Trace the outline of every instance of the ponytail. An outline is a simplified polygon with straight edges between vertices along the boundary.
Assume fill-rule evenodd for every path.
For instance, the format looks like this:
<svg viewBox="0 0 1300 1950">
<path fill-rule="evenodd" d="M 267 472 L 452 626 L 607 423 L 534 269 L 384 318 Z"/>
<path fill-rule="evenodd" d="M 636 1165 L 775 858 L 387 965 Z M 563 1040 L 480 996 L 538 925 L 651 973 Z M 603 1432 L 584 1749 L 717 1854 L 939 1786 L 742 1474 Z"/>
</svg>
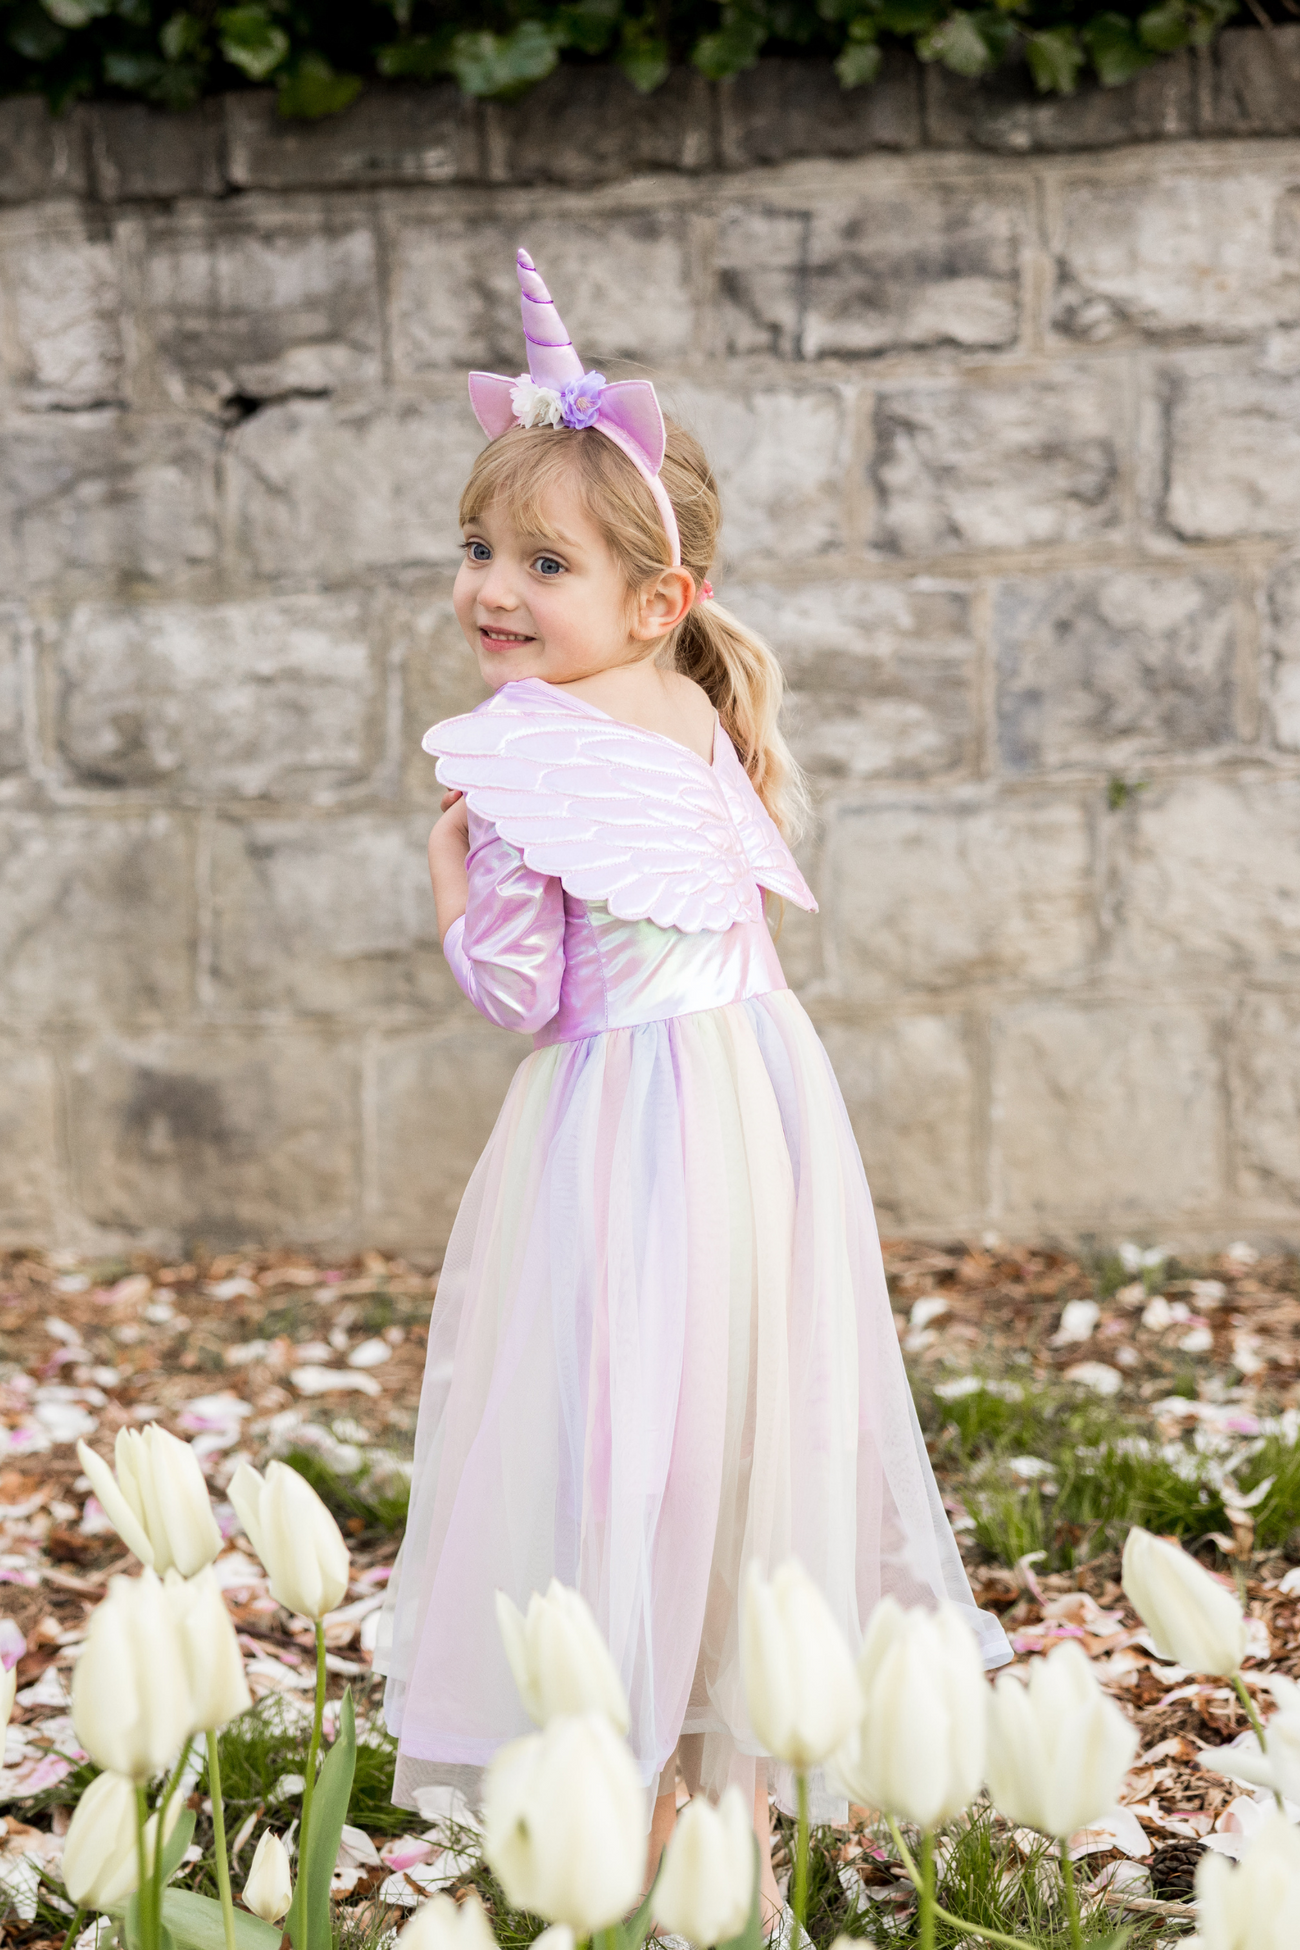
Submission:
<svg viewBox="0 0 1300 1950">
<path fill-rule="evenodd" d="M 674 668 L 700 684 L 718 711 L 719 718 L 765 808 L 789 841 L 798 838 L 808 822 L 810 803 L 806 783 L 777 724 L 784 688 L 784 675 L 771 649 L 722 605 L 712 598 L 694 604 L 676 631 L 673 646 Z"/>
</svg>

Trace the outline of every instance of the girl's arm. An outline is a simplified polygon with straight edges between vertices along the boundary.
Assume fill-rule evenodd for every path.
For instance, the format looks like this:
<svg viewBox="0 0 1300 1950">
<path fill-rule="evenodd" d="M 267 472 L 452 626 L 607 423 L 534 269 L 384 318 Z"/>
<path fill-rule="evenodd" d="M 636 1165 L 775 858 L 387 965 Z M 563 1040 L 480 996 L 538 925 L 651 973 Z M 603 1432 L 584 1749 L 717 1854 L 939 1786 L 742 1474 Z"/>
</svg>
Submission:
<svg viewBox="0 0 1300 1950">
<path fill-rule="evenodd" d="M 564 909 L 561 882 L 529 869 L 518 850 L 500 838 L 492 825 L 476 817 L 468 822 L 463 799 L 446 812 L 429 837 L 430 866 L 444 955 L 459 986 L 477 1009 L 498 1026 L 528 1033 L 541 1029 L 556 1013 L 563 971 Z"/>
</svg>

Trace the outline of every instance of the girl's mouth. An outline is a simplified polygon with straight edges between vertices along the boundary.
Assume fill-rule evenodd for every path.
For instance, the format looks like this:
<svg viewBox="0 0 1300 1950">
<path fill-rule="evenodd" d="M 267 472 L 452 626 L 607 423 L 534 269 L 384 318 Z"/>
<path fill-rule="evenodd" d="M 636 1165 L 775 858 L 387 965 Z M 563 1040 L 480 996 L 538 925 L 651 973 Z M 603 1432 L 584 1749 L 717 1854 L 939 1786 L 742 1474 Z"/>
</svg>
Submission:
<svg viewBox="0 0 1300 1950">
<path fill-rule="evenodd" d="M 533 642 L 537 639 L 531 635 L 510 632 L 487 626 L 480 626 L 479 632 L 481 640 L 486 644 L 509 647 Z"/>
</svg>

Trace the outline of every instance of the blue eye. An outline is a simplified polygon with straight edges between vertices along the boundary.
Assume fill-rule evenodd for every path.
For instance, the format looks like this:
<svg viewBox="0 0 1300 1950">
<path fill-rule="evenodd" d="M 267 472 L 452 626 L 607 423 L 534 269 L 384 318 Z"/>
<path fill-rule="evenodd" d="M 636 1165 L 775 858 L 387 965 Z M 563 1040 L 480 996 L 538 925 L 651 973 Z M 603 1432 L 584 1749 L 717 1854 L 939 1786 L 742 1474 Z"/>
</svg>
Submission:
<svg viewBox="0 0 1300 1950">
<path fill-rule="evenodd" d="M 477 563 L 485 563 L 491 560 L 491 551 L 487 544 L 478 540 L 473 540 L 466 544 L 466 551 L 468 559 Z"/>
<path fill-rule="evenodd" d="M 564 565 L 555 558 L 547 555 L 537 557 L 534 566 L 540 574 L 546 577 L 554 577 L 564 572 Z"/>
</svg>

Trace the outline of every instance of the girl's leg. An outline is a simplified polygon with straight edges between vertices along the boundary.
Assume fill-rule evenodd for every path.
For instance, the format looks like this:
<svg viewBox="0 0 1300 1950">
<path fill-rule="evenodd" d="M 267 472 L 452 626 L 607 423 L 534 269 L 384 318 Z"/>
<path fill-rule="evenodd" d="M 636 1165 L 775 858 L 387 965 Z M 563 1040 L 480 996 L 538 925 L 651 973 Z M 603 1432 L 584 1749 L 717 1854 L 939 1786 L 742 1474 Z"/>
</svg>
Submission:
<svg viewBox="0 0 1300 1950">
<path fill-rule="evenodd" d="M 647 1893 L 657 1871 L 661 1855 L 673 1831 L 677 1813 L 675 1789 L 668 1793 L 658 1795 L 655 1802 L 649 1838 L 646 1871 L 642 1894 Z"/>
<path fill-rule="evenodd" d="M 764 1759 L 756 1763 L 755 1791 L 753 1813 L 754 1828 L 759 1842 L 760 1882 L 760 1926 L 765 1935 L 782 1912 L 783 1902 L 776 1881 L 771 1859 L 771 1819 L 767 1785 L 767 1765 Z"/>
</svg>

